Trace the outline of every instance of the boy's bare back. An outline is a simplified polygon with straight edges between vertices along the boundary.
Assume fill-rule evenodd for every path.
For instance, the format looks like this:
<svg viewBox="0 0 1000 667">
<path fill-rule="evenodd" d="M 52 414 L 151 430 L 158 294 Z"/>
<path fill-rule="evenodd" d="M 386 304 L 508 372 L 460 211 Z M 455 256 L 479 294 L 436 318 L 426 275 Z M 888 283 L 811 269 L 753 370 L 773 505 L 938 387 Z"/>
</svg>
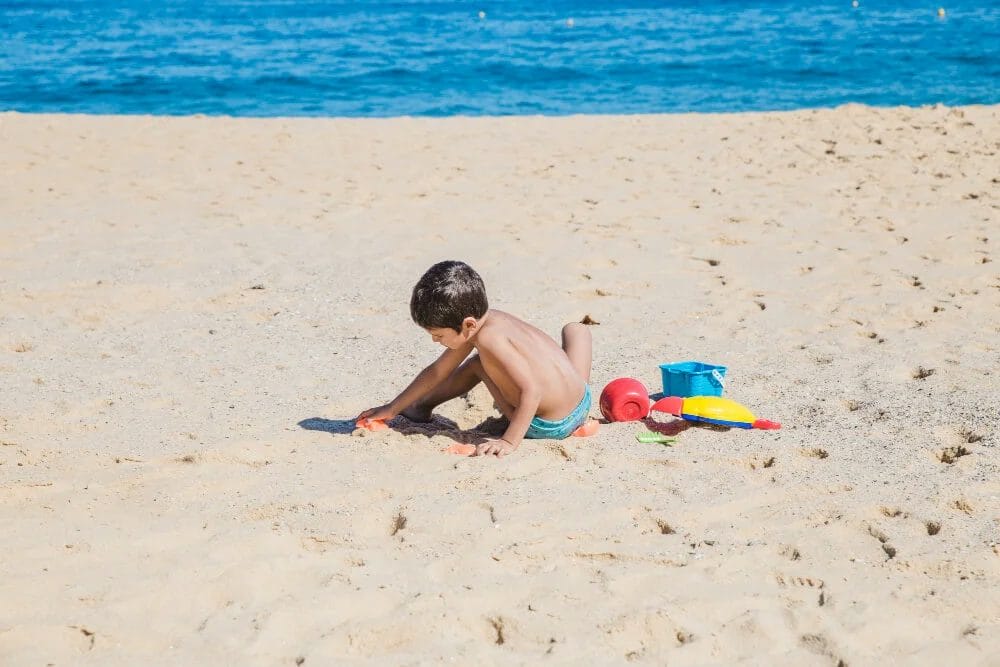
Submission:
<svg viewBox="0 0 1000 667">
<path fill-rule="evenodd" d="M 480 331 L 472 341 L 479 354 L 485 372 L 509 405 L 499 407 L 509 417 L 507 407 L 514 408 L 521 403 L 521 387 L 535 388 L 539 393 L 539 402 L 535 414 L 544 419 L 557 419 L 567 414 L 580 402 L 588 379 L 581 376 L 565 352 L 551 337 L 532 325 L 506 312 L 491 309 L 483 319 Z"/>
</svg>

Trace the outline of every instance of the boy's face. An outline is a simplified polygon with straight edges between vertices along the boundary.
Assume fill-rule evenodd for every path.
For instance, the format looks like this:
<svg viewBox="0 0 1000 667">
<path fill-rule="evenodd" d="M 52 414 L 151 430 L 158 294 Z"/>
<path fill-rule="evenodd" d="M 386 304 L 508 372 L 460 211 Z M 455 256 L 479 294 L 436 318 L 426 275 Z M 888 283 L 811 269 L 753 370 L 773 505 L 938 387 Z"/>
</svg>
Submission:
<svg viewBox="0 0 1000 667">
<path fill-rule="evenodd" d="M 462 333 L 456 332 L 450 328 L 429 328 L 425 330 L 431 335 L 433 341 L 442 345 L 450 349 L 457 349 L 465 342 L 466 338 Z"/>
<path fill-rule="evenodd" d="M 462 329 L 459 333 L 450 328 L 428 328 L 424 329 L 431 335 L 433 341 L 440 344 L 449 349 L 457 349 L 467 342 L 472 335 L 478 330 L 478 323 L 473 317 L 466 317 L 462 324 Z"/>
</svg>

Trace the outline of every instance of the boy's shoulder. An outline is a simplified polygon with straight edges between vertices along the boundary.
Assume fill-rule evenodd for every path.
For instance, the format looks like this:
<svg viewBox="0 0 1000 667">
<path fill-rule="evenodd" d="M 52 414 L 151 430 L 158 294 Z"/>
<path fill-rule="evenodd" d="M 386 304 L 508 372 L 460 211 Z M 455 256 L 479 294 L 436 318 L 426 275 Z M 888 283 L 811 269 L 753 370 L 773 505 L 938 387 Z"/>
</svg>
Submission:
<svg viewBox="0 0 1000 667">
<path fill-rule="evenodd" d="M 516 332 L 527 326 L 526 322 L 508 313 L 491 309 L 488 317 L 477 337 L 477 346 L 487 346 L 499 344 L 516 336 Z"/>
<path fill-rule="evenodd" d="M 527 322 L 520 318 L 505 311 L 490 309 L 489 314 L 490 316 L 485 324 L 489 327 L 493 327 L 495 331 L 526 326 Z"/>
</svg>

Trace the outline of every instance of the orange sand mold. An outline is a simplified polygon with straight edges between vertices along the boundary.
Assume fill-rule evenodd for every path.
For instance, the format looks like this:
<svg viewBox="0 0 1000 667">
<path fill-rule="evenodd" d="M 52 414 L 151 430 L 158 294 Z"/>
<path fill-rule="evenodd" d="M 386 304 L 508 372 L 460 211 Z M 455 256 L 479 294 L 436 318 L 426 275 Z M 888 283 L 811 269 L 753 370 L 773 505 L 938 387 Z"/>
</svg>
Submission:
<svg viewBox="0 0 1000 667">
<path fill-rule="evenodd" d="M 356 427 L 363 428 L 373 431 L 387 430 L 389 428 L 385 421 L 380 419 L 375 419 L 365 418 L 357 420 Z"/>
</svg>

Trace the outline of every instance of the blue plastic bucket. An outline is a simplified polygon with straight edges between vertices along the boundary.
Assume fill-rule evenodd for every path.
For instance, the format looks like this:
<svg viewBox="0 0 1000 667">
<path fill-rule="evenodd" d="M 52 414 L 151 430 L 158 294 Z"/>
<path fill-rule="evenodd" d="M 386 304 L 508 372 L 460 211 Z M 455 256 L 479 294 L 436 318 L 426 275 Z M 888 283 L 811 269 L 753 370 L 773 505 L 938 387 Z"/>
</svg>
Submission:
<svg viewBox="0 0 1000 667">
<path fill-rule="evenodd" d="M 664 396 L 688 397 L 693 396 L 721 396 L 724 390 L 726 367 L 694 361 L 660 364 Z"/>
</svg>

